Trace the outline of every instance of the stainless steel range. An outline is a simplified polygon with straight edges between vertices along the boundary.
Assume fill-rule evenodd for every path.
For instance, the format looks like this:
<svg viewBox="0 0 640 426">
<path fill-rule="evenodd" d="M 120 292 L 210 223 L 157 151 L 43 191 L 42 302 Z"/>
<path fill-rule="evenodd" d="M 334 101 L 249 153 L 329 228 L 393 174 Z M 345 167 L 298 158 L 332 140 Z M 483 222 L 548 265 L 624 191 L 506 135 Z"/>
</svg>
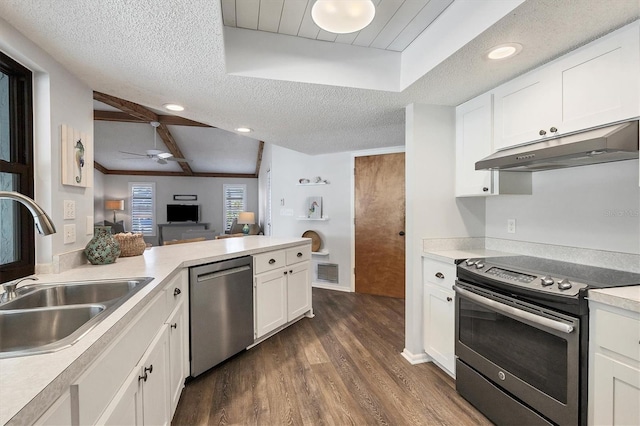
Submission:
<svg viewBox="0 0 640 426">
<path fill-rule="evenodd" d="M 456 385 L 458 392 L 496 424 L 554 424 L 571 425 L 586 424 L 588 363 L 588 307 L 586 296 L 588 289 L 640 285 L 640 274 L 525 256 L 468 259 L 458 265 L 456 285 Z"/>
</svg>

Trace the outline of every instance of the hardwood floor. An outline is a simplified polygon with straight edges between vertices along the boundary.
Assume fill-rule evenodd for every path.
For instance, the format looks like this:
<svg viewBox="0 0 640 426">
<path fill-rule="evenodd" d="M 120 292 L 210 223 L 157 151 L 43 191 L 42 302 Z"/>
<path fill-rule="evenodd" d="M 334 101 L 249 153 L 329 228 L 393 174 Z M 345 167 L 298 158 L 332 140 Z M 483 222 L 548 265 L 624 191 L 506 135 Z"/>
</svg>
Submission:
<svg viewBox="0 0 640 426">
<path fill-rule="evenodd" d="M 173 421 L 174 425 L 232 424 L 241 425 L 491 425 L 489 421 L 456 393 L 454 381 L 432 363 L 410 365 L 400 354 L 404 347 L 404 300 L 377 296 L 313 289 L 314 319 L 305 318 L 253 348 L 238 355 L 188 383 L 184 390 Z"/>
</svg>

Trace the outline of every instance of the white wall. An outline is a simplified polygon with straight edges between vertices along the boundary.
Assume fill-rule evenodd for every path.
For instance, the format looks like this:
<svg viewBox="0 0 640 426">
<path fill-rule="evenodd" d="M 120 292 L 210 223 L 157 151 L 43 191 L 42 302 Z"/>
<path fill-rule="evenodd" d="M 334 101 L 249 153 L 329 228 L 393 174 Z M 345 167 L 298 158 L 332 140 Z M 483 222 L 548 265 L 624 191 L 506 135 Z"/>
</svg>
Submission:
<svg viewBox="0 0 640 426">
<path fill-rule="evenodd" d="M 313 256 L 312 263 L 314 271 L 311 279 L 316 280 L 318 263 L 338 263 L 339 273 L 338 284 L 320 283 L 324 287 L 350 291 L 351 285 L 351 198 L 351 153 L 342 153 L 312 156 L 277 146 L 265 144 L 265 152 L 269 152 L 268 156 L 263 155 L 262 169 L 271 169 L 272 189 L 272 228 L 274 236 L 300 237 L 306 230 L 312 230 L 318 233 L 323 241 L 322 249 L 329 251 L 329 256 Z M 306 199 L 311 196 L 322 196 L 324 214 L 330 218 L 326 221 L 309 221 L 297 219 L 305 214 Z M 314 179 L 317 175 L 329 181 L 329 185 L 305 186 L 297 185 L 300 178 Z"/>
<path fill-rule="evenodd" d="M 254 178 L 219 178 L 185 177 L 139 176 L 113 175 L 105 175 L 104 180 L 104 199 L 125 199 L 125 211 L 117 213 L 117 220 L 125 220 L 125 228 L 130 231 L 131 225 L 129 187 L 129 182 L 156 182 L 156 224 L 166 223 L 166 204 L 200 204 L 200 221 L 206 223 L 210 223 L 210 229 L 214 229 L 218 233 L 223 233 L 223 185 L 233 183 L 247 184 L 247 205 L 248 211 L 258 212 L 258 180 Z M 193 194 L 198 196 L 197 201 L 174 201 L 172 196 L 177 194 Z M 157 244 L 157 235 L 156 238 L 144 238 L 148 241 Z M 104 212 L 104 217 L 111 218 L 112 212 Z"/>
<path fill-rule="evenodd" d="M 509 196 L 489 197 L 486 202 L 486 236 L 488 237 L 635 254 L 640 254 L 640 221 L 639 217 L 640 191 L 638 184 L 638 160 L 632 160 L 533 173 L 533 194 L 528 196 Z M 516 219 L 516 234 L 507 233 L 507 219 Z"/>
<path fill-rule="evenodd" d="M 88 153 L 93 151 L 93 98 L 92 90 L 59 64 L 50 56 L 0 18 L 0 50 L 34 72 L 34 149 L 35 199 L 50 215 L 58 231 L 57 233 L 46 237 L 36 235 L 36 259 L 37 271 L 44 272 L 52 269 L 53 256 L 63 253 L 83 248 L 91 238 L 91 234 L 85 234 L 87 216 L 93 216 L 93 189 L 61 185 L 61 164 L 60 125 L 66 124 L 77 130 L 88 134 L 89 138 L 84 145 Z M 74 200 L 76 205 L 76 219 L 63 220 L 63 200 Z M 63 227 L 70 224 L 76 225 L 76 242 L 64 245 L 63 240 Z M 88 172 L 91 173 L 93 156 L 88 154 L 89 162 Z"/>
<path fill-rule="evenodd" d="M 451 107 L 412 104 L 406 107 L 406 236 L 406 293 L 405 326 L 405 350 L 412 354 L 417 355 L 424 352 L 422 334 L 422 302 L 423 296 L 422 273 L 422 238 L 484 237 L 485 213 L 485 202 L 483 198 L 455 199 L 455 109 Z"/>
</svg>

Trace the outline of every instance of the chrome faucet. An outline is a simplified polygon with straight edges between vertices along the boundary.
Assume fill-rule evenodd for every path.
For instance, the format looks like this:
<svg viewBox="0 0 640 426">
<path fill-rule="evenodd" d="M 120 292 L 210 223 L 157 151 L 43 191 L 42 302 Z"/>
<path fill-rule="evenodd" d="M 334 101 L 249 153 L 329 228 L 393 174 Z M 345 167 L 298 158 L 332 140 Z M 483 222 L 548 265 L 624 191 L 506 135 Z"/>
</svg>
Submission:
<svg viewBox="0 0 640 426">
<path fill-rule="evenodd" d="M 55 227 L 52 220 L 34 200 L 20 193 L 12 191 L 0 191 L 0 199 L 9 199 L 14 200 L 24 205 L 30 211 L 33 216 L 36 228 L 41 235 L 49 235 L 56 232 Z"/>
</svg>

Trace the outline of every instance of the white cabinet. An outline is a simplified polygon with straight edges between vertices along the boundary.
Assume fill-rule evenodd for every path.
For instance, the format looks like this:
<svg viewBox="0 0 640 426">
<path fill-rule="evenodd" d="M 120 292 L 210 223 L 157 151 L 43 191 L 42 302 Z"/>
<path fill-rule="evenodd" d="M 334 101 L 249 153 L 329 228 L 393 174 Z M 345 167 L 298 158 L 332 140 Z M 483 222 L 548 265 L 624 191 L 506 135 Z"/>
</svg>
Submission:
<svg viewBox="0 0 640 426">
<path fill-rule="evenodd" d="M 531 173 L 502 172 L 481 170 L 475 170 L 475 163 L 493 152 L 492 137 L 492 94 L 486 93 L 461 105 L 456 108 L 456 197 L 481 196 L 504 194 L 531 194 Z"/>
<path fill-rule="evenodd" d="M 568 54 L 549 64 L 502 85 L 494 90 L 494 150 L 538 140 L 640 116 L 640 23 L 635 22 Z"/>
<path fill-rule="evenodd" d="M 640 313 L 625 310 L 591 301 L 590 306 L 589 389 L 589 400 L 588 423 L 592 425 L 640 425 Z"/>
<path fill-rule="evenodd" d="M 456 265 L 452 263 L 447 263 L 425 258 L 423 264 L 424 302 L 423 306 L 424 316 L 423 323 L 424 333 L 423 337 L 425 351 L 430 358 L 450 375 L 455 377 L 455 356 L 454 352 L 455 334 L 455 294 L 452 288 L 456 278 Z"/>
<path fill-rule="evenodd" d="M 170 280 L 142 311 L 129 321 L 129 325 L 119 336 L 70 388 L 72 424 L 169 424 L 187 374 L 188 344 L 185 336 L 188 282 L 188 270 L 183 270 Z"/>
<path fill-rule="evenodd" d="M 312 311 L 312 305 L 311 282 L 309 268 L 309 260 L 311 256 L 311 249 L 308 245 L 288 249 L 265 253 L 254 256 L 254 263 L 255 283 L 254 287 L 255 295 L 254 299 L 255 334 L 256 340 Z"/>
</svg>

